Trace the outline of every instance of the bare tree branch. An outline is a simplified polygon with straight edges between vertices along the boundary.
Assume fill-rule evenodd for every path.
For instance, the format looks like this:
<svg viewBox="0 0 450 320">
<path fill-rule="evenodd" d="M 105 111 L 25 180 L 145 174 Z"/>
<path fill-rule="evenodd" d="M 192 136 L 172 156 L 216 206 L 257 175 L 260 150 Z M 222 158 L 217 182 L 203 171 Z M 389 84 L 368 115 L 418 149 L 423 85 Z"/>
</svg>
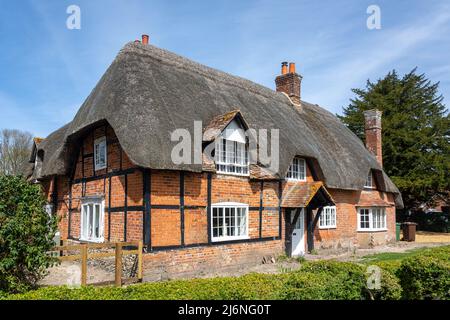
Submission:
<svg viewBox="0 0 450 320">
<path fill-rule="evenodd" d="M 27 163 L 30 155 L 32 144 L 32 136 L 30 133 L 13 129 L 3 129 L 0 133 L 0 174 L 11 175 L 19 175 L 24 174 Z"/>
</svg>

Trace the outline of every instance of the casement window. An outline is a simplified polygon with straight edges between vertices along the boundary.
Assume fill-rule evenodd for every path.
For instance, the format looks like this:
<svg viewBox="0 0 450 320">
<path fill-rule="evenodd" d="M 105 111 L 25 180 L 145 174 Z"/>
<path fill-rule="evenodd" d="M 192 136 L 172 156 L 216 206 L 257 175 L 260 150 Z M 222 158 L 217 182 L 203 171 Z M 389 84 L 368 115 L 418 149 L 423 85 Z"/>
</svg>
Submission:
<svg viewBox="0 0 450 320">
<path fill-rule="evenodd" d="M 372 172 L 370 171 L 366 179 L 366 181 L 364 187 L 364 188 L 368 188 L 372 189 L 374 188 L 373 183 L 373 181 Z"/>
<path fill-rule="evenodd" d="M 334 206 L 328 206 L 323 208 L 321 215 L 319 219 L 319 228 L 322 229 L 332 228 L 336 228 L 336 207 Z"/>
<path fill-rule="evenodd" d="M 80 240 L 88 241 L 93 242 L 103 242 L 104 240 L 103 228 L 104 220 L 104 200 L 101 198 L 91 198 L 82 200 L 81 213 L 81 225 Z"/>
<path fill-rule="evenodd" d="M 106 137 L 102 137 L 97 139 L 94 141 L 94 150 L 95 168 L 96 172 L 98 170 L 105 169 L 107 166 L 107 150 Z"/>
<path fill-rule="evenodd" d="M 386 230 L 387 228 L 386 217 L 386 213 L 385 208 L 379 208 L 373 207 L 375 208 L 360 208 L 358 212 L 358 231 L 373 231 Z"/>
<path fill-rule="evenodd" d="M 238 175 L 249 175 L 248 146 L 245 142 L 243 142 L 232 140 L 227 139 L 221 136 L 216 140 L 215 154 L 216 168 L 218 173 L 222 173 Z"/>
<path fill-rule="evenodd" d="M 306 181 L 306 164 L 304 159 L 296 157 L 297 158 L 294 158 L 288 170 L 286 177 L 288 180 L 305 181 Z"/>
<path fill-rule="evenodd" d="M 212 214 L 211 220 L 212 222 L 211 226 L 212 230 L 212 241 L 223 241 L 243 239 L 248 239 L 248 205 L 237 203 L 219 203 L 212 205 L 211 215 Z"/>
</svg>

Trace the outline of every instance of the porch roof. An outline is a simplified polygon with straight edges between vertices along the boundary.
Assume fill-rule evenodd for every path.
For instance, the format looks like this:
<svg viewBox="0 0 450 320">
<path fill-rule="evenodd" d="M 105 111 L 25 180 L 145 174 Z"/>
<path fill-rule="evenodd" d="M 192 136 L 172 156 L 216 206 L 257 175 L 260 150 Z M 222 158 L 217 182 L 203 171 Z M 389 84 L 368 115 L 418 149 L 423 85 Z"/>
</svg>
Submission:
<svg viewBox="0 0 450 320">
<path fill-rule="evenodd" d="M 294 185 L 289 187 L 283 192 L 283 196 L 281 205 L 282 207 L 293 208 L 312 206 L 314 208 L 321 206 L 332 205 L 335 203 L 328 191 L 326 189 L 322 182 L 316 181 L 314 182 L 299 182 Z"/>
</svg>

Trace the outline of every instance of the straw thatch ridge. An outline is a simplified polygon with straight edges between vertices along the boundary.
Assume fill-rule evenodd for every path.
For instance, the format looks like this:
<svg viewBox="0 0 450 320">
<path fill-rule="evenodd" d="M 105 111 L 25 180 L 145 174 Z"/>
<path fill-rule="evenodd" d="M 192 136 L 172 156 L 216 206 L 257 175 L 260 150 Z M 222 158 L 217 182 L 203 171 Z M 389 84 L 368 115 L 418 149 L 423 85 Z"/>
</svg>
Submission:
<svg viewBox="0 0 450 320">
<path fill-rule="evenodd" d="M 171 133 L 176 129 L 182 128 L 194 133 L 194 121 L 202 121 L 203 129 L 217 116 L 238 110 L 250 128 L 258 129 L 279 129 L 280 149 L 278 177 L 284 177 L 291 161 L 295 155 L 316 159 L 322 170 L 326 187 L 354 190 L 361 190 L 370 169 L 381 171 L 382 169 L 372 154 L 367 151 L 361 140 L 339 121 L 337 117 L 319 106 L 302 101 L 300 108 L 293 106 L 289 98 L 283 94 L 241 78 L 202 65 L 157 47 L 138 43 L 129 43 L 120 52 L 71 122 L 48 137 L 40 145 L 46 154 L 41 176 L 69 173 L 72 154 L 69 150 L 86 129 L 102 121 L 108 122 L 114 130 L 124 151 L 136 165 L 148 168 L 202 172 L 202 164 L 189 164 L 175 165 L 171 159 L 171 151 L 177 142 L 170 141 Z M 385 174 L 381 174 L 381 190 L 398 194 L 398 190 Z"/>
</svg>

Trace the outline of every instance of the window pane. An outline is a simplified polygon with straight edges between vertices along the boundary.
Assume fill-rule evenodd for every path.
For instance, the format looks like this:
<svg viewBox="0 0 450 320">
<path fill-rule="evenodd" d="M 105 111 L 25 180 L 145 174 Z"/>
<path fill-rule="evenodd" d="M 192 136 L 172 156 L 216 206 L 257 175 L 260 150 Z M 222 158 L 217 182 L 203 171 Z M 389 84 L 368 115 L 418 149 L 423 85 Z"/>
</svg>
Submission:
<svg viewBox="0 0 450 320">
<path fill-rule="evenodd" d="M 87 235 L 89 239 L 92 238 L 93 234 L 93 216 L 92 212 L 93 212 L 92 204 L 89 204 L 88 207 L 89 211 L 88 216 L 88 235 Z"/>
<path fill-rule="evenodd" d="M 100 236 L 100 205 L 96 204 L 95 207 L 95 217 L 94 222 L 95 220 L 94 227 L 94 236 L 97 238 L 101 237 Z"/>
<path fill-rule="evenodd" d="M 223 207 L 212 207 L 212 233 L 214 238 L 223 237 L 231 238 L 241 236 L 245 236 L 247 233 L 247 209 L 242 207 L 230 207 L 227 206 Z"/>
<path fill-rule="evenodd" d="M 305 172 L 304 174 L 305 168 L 305 164 L 304 159 L 299 159 L 298 178 L 301 180 L 305 179 Z"/>
<path fill-rule="evenodd" d="M 82 231 L 82 236 L 83 238 L 87 238 L 88 232 L 87 233 L 88 219 L 88 205 L 83 205 L 83 210 L 82 215 L 83 213 Z"/>
</svg>

